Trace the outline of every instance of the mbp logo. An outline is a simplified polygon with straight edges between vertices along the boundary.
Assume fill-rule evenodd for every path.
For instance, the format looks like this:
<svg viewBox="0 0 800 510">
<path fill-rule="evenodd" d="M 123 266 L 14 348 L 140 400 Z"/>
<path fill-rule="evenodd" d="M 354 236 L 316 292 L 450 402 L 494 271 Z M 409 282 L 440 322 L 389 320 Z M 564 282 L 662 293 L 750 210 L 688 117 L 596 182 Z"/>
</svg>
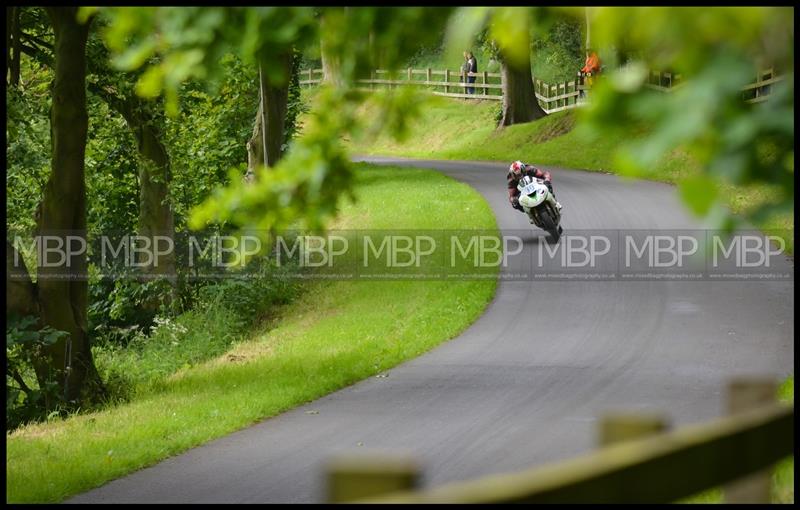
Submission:
<svg viewBox="0 0 800 510">
<path fill-rule="evenodd" d="M 608 236 L 602 235 L 564 235 L 559 243 L 551 245 L 542 241 L 538 245 L 538 266 L 543 268 L 548 260 L 557 262 L 561 269 L 596 268 L 600 265 L 600 258 L 611 253 L 612 243 Z"/>
<path fill-rule="evenodd" d="M 521 253 L 523 249 L 523 242 L 521 238 L 516 236 L 502 236 L 502 239 L 495 235 L 471 235 L 468 240 L 463 240 L 454 234 L 450 239 L 450 267 L 457 267 L 460 261 L 471 262 L 471 268 L 477 268 L 498 267 L 501 263 L 503 267 L 507 267 L 509 258 Z"/>
<path fill-rule="evenodd" d="M 349 242 L 347 238 L 336 235 L 323 236 L 305 235 L 296 236 L 290 246 L 288 241 L 282 236 L 278 237 L 276 243 L 276 260 L 279 266 L 290 260 L 295 262 L 301 267 L 317 268 L 322 267 L 333 267 L 335 262 L 349 251 Z"/>
<path fill-rule="evenodd" d="M 380 240 L 376 242 L 375 236 L 363 235 L 363 267 L 369 267 L 371 258 L 377 261 L 383 261 L 383 266 L 389 268 L 420 267 L 424 259 L 436 251 L 437 245 L 435 238 L 427 235 L 417 235 L 413 236 L 401 235 L 394 235 L 378 236 Z"/>
<path fill-rule="evenodd" d="M 683 268 L 690 256 L 698 252 L 699 244 L 698 240 L 691 236 L 685 235 L 647 235 L 637 244 L 636 236 L 625 236 L 625 268 L 633 267 L 635 261 L 646 262 L 648 268 Z"/>
<path fill-rule="evenodd" d="M 786 246 L 785 240 L 778 236 L 748 235 L 738 235 L 727 239 L 721 236 L 715 235 L 712 239 L 712 267 L 716 268 L 733 263 L 736 268 L 769 268 L 774 257 L 784 253 Z"/>
</svg>

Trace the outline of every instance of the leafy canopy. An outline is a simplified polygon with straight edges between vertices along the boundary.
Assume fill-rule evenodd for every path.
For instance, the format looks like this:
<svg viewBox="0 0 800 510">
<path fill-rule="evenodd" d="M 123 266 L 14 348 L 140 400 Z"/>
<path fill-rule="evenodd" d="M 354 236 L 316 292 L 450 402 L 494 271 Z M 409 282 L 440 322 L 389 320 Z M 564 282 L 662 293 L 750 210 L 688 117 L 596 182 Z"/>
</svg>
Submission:
<svg viewBox="0 0 800 510">
<path fill-rule="evenodd" d="M 275 7 L 132 8 L 114 7 L 99 9 L 110 21 L 105 37 L 119 68 L 128 70 L 147 66 L 137 84 L 138 93 L 148 98 L 164 93 L 168 114 L 175 114 L 178 110 L 180 84 L 191 78 L 218 81 L 224 69 L 219 65 L 225 52 L 235 52 L 247 63 L 258 64 L 271 80 L 279 83 L 288 78 L 273 64 L 272 56 L 319 43 L 321 37 L 325 37 L 326 49 L 340 61 L 341 86 L 323 88 L 317 96 L 313 114 L 303 127 L 302 136 L 292 143 L 283 159 L 268 171 L 258 172 L 255 183 L 244 184 L 238 170 L 231 170 L 229 186 L 215 191 L 207 201 L 195 210 L 190 225 L 199 229 L 210 223 L 229 222 L 241 228 L 274 231 L 299 223 L 308 228 L 319 229 L 336 213 L 341 195 L 351 190 L 353 178 L 349 157 L 340 143 L 341 137 L 371 136 L 387 128 L 400 135 L 420 103 L 410 92 L 380 94 L 371 98 L 380 102 L 383 113 L 368 126 L 361 126 L 356 118 L 356 108 L 368 97 L 356 88 L 356 80 L 365 76 L 379 61 L 382 67 L 396 68 L 417 50 L 419 45 L 436 38 L 435 32 L 426 28 L 441 25 L 450 14 L 450 8 L 394 7 L 345 8 Z M 320 33 L 319 16 L 325 16 L 325 33 Z M 98 9 L 86 8 L 80 14 L 87 16 Z"/>
<path fill-rule="evenodd" d="M 341 62 L 342 86 L 322 88 L 302 136 L 292 146 L 283 160 L 248 188 L 232 173 L 228 187 L 218 191 L 196 211 L 191 225 L 201 227 L 210 222 L 231 221 L 237 225 L 266 229 L 280 229 L 297 221 L 316 229 L 337 211 L 339 196 L 350 188 L 353 178 L 347 155 L 339 143 L 341 137 L 369 136 L 387 127 L 400 135 L 422 103 L 410 93 L 394 91 L 372 96 L 384 110 L 369 126 L 358 125 L 354 111 L 367 97 L 355 87 L 356 80 L 375 67 L 396 69 L 420 47 L 436 42 L 439 34 L 429 28 L 447 25 L 448 58 L 456 60 L 484 29 L 510 62 L 521 63 L 530 59 L 530 48 L 518 42 L 527 26 L 546 27 L 556 19 L 590 20 L 593 46 L 631 56 L 625 66 L 609 71 L 592 89 L 590 106 L 581 111 L 581 128 L 597 137 L 619 130 L 630 142 L 619 148 L 616 165 L 627 175 L 646 176 L 655 163 L 678 149 L 688 150 L 701 164 L 701 172 L 687 177 L 678 188 L 689 209 L 728 229 L 735 226 L 715 190 L 720 185 L 773 185 L 777 190 L 768 202 L 749 210 L 746 219 L 757 222 L 771 214 L 793 208 L 793 11 L 789 8 L 757 7 L 599 7 L 581 8 L 471 7 L 457 9 L 413 7 L 304 8 L 300 7 L 218 8 L 102 8 L 112 21 L 106 36 L 119 67 L 130 69 L 147 65 L 136 89 L 147 97 L 165 93 L 168 111 L 177 110 L 179 84 L 191 77 L 214 81 L 220 72 L 220 55 L 234 50 L 247 62 L 260 63 L 267 73 L 279 72 L 269 65 L 270 55 L 293 47 L 303 50 L 325 38 L 327 48 Z M 774 67 L 784 79 L 773 85 L 770 100 L 755 105 L 744 102 L 742 88 L 755 80 L 757 68 Z M 684 77 L 683 85 L 669 94 L 657 93 L 647 87 L 648 70 L 668 70 Z M 319 16 L 325 16 L 325 33 L 320 32 Z"/>
</svg>

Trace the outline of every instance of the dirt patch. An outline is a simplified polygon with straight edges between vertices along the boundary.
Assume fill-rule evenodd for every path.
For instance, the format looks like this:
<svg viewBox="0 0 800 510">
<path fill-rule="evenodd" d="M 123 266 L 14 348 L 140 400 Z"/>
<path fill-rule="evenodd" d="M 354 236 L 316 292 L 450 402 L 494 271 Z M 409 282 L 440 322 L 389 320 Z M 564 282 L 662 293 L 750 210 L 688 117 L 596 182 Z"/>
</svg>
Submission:
<svg viewBox="0 0 800 510">
<path fill-rule="evenodd" d="M 575 116 L 571 111 L 553 122 L 548 126 L 539 130 L 532 136 L 531 141 L 536 144 L 545 142 L 552 139 L 569 133 L 575 126 Z"/>
</svg>

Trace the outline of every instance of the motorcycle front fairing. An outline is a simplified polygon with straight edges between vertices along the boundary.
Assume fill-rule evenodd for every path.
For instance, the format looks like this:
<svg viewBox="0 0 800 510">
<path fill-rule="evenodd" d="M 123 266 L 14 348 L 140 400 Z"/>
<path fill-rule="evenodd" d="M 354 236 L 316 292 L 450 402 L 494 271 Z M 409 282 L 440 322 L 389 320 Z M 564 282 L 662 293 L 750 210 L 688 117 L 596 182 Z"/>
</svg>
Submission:
<svg viewBox="0 0 800 510">
<path fill-rule="evenodd" d="M 533 181 L 529 178 L 525 178 L 519 183 L 518 188 L 520 192 L 519 203 L 525 210 L 526 214 L 530 208 L 532 209 L 537 207 L 548 198 L 549 190 L 545 184 L 540 180 Z"/>
<path fill-rule="evenodd" d="M 517 187 L 520 192 L 519 202 L 525 212 L 536 226 L 540 228 L 546 229 L 540 216 L 543 207 L 545 206 L 557 226 L 560 222 L 560 212 L 556 206 L 556 202 L 554 197 L 547 186 L 542 179 L 534 179 L 528 176 L 522 178 Z"/>
</svg>

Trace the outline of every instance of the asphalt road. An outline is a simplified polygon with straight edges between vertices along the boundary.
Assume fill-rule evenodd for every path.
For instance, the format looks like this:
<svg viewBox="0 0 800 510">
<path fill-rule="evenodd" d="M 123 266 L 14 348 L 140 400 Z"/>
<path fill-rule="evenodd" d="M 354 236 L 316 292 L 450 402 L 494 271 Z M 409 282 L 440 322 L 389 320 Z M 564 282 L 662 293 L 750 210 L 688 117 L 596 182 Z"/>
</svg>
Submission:
<svg viewBox="0 0 800 510">
<path fill-rule="evenodd" d="M 725 414 L 725 383 L 733 376 L 752 375 L 782 378 L 794 370 L 793 280 L 784 281 L 501 281 L 495 298 L 482 317 L 457 338 L 423 356 L 390 370 L 387 377 L 372 378 L 74 498 L 69 502 L 228 503 L 313 502 L 324 500 L 323 465 L 335 453 L 379 449 L 412 452 L 424 468 L 424 486 L 533 467 L 593 450 L 597 417 L 608 411 L 665 412 L 674 426 L 703 421 Z M 650 182 L 625 182 L 614 176 L 553 168 L 555 191 L 564 208 L 564 233 L 578 229 L 680 229 L 704 228 L 685 213 L 672 186 Z M 525 217 L 508 206 L 504 184 L 506 164 L 402 160 L 369 157 L 373 161 L 436 168 L 476 188 L 491 205 L 501 229 L 532 230 Z M 537 249 L 532 240 L 524 249 Z"/>
</svg>

